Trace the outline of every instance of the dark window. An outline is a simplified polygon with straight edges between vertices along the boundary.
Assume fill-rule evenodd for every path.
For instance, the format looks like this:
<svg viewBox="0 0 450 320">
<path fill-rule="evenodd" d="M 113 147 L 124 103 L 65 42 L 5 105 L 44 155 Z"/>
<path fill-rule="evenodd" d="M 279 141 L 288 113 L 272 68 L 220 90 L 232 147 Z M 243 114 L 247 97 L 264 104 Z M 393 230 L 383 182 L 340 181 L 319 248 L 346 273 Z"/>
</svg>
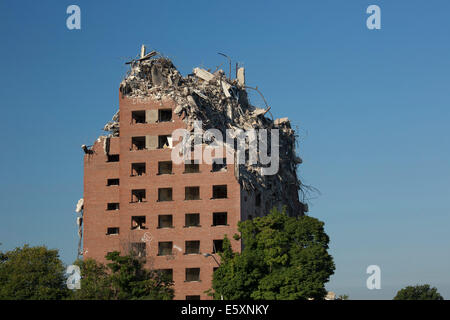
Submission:
<svg viewBox="0 0 450 320">
<path fill-rule="evenodd" d="M 158 121 L 161 122 L 167 122 L 172 120 L 172 110 L 170 109 L 159 109 L 158 112 Z"/>
<path fill-rule="evenodd" d="M 131 253 L 139 257 L 145 257 L 146 255 L 146 243 L 144 242 L 134 242 L 136 243 L 131 243 Z"/>
<path fill-rule="evenodd" d="M 159 275 L 165 280 L 169 281 L 173 281 L 173 269 L 161 269 L 159 270 L 158 271 Z"/>
<path fill-rule="evenodd" d="M 119 234 L 119 228 L 117 227 L 110 227 L 108 228 L 107 229 L 107 235 L 114 235 Z"/>
<path fill-rule="evenodd" d="M 145 137 L 132 137 L 132 145 L 131 150 L 141 150 L 145 149 Z"/>
<path fill-rule="evenodd" d="M 200 252 L 200 241 L 185 241 L 185 254 L 199 254 Z"/>
<path fill-rule="evenodd" d="M 132 122 L 133 124 L 140 123 L 145 123 L 145 111 L 133 111 L 132 114 Z"/>
<path fill-rule="evenodd" d="M 215 185 L 217 186 L 213 186 L 213 199 L 216 199 L 227 198 L 227 185 Z"/>
<path fill-rule="evenodd" d="M 158 191 L 158 201 L 172 201 L 172 188 L 159 188 Z"/>
<path fill-rule="evenodd" d="M 185 227 L 196 227 L 200 226 L 200 215 L 197 213 L 189 213 L 185 215 Z"/>
<path fill-rule="evenodd" d="M 215 159 L 213 160 L 212 169 L 213 172 L 226 171 L 227 169 L 226 158 L 223 158 L 219 159 Z"/>
<path fill-rule="evenodd" d="M 186 300 L 200 300 L 200 295 L 188 295 L 187 297 L 186 295 Z"/>
<path fill-rule="evenodd" d="M 200 172 L 199 168 L 199 164 L 194 162 L 195 161 L 192 161 L 188 163 L 185 163 L 185 168 L 184 173 L 196 173 Z"/>
<path fill-rule="evenodd" d="M 108 158 L 108 160 L 106 161 L 111 162 L 119 162 L 119 155 L 117 154 L 113 155 L 109 155 L 107 156 Z"/>
<path fill-rule="evenodd" d="M 107 182 L 107 186 L 119 185 L 119 179 L 108 179 Z"/>
<path fill-rule="evenodd" d="M 260 207 L 261 203 L 261 194 L 259 193 L 257 193 L 255 199 L 255 205 L 256 207 Z"/>
<path fill-rule="evenodd" d="M 185 200 L 199 200 L 200 198 L 200 194 L 199 187 L 185 187 Z"/>
<path fill-rule="evenodd" d="M 172 139 L 170 135 L 162 135 L 158 136 L 158 148 L 160 149 L 171 148 L 172 146 L 172 142 L 171 144 Z"/>
<path fill-rule="evenodd" d="M 107 206 L 107 210 L 119 210 L 119 203 L 108 203 Z"/>
<path fill-rule="evenodd" d="M 171 174 L 172 172 L 172 161 L 160 161 L 162 162 L 158 162 L 158 174 Z"/>
<path fill-rule="evenodd" d="M 140 176 L 145 175 L 146 171 L 146 164 L 144 163 L 133 163 L 132 165 L 131 172 L 132 170 L 131 175 L 134 176 Z"/>
<path fill-rule="evenodd" d="M 168 255 L 172 255 L 172 251 L 173 243 L 171 242 L 159 242 L 158 245 L 158 255 L 163 256 Z"/>
<path fill-rule="evenodd" d="M 173 220 L 172 215 L 159 215 L 158 218 L 158 228 L 169 228 L 173 227 Z"/>
<path fill-rule="evenodd" d="M 223 240 L 213 240 L 213 253 L 215 253 L 222 252 L 223 250 Z"/>
<path fill-rule="evenodd" d="M 226 225 L 227 225 L 227 212 L 214 212 L 213 215 L 213 226 Z"/>
<path fill-rule="evenodd" d="M 146 199 L 146 190 L 144 189 L 135 189 L 137 190 L 132 190 L 132 198 L 131 202 L 144 202 Z"/>
<path fill-rule="evenodd" d="M 146 229 L 145 225 L 146 223 L 146 217 L 144 216 L 132 216 L 131 219 L 131 229 L 133 230 L 138 229 L 136 230 Z"/>
<path fill-rule="evenodd" d="M 200 281 L 200 268 L 186 268 L 186 280 L 187 282 L 194 281 Z"/>
</svg>

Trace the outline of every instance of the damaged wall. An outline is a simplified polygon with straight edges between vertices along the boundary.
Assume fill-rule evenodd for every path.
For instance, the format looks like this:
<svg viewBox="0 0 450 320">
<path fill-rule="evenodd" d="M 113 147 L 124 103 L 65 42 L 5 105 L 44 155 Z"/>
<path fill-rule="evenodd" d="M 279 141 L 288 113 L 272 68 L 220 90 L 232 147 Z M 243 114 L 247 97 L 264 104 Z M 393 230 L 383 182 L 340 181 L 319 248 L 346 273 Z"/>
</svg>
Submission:
<svg viewBox="0 0 450 320">
<path fill-rule="evenodd" d="M 266 211 L 275 206 L 287 205 L 290 215 L 302 214 L 308 208 L 298 200 L 298 193 L 302 188 L 301 181 L 297 178 L 296 166 L 302 162 L 295 152 L 297 134 L 291 127 L 289 119 L 285 118 L 273 120 L 267 117 L 270 108 L 263 97 L 265 108 L 259 108 L 252 105 L 248 98 L 247 89 L 253 89 L 263 96 L 257 88 L 252 88 L 245 85 L 245 71 L 242 67 L 236 70 L 237 78 L 229 79 L 221 69 L 212 73 L 200 68 L 194 68 L 193 73 L 183 77 L 174 66 L 170 59 L 160 56 L 155 50 L 146 55 L 143 47 L 140 58 L 129 62 L 131 68 L 120 85 L 120 90 L 122 97 L 149 98 L 157 100 L 168 99 L 174 100 L 176 104 L 175 113 L 181 117 L 186 124 L 188 131 L 194 131 L 193 121 L 202 121 L 204 131 L 212 128 L 220 130 L 225 137 L 225 129 L 279 129 L 280 157 L 279 172 L 274 175 L 261 175 L 262 166 L 241 164 L 236 169 L 236 174 L 243 191 L 261 193 L 263 207 Z M 111 121 L 106 124 L 104 130 L 110 133 L 107 137 L 118 137 L 120 132 L 119 115 L 117 112 Z M 270 151 L 270 131 L 268 131 L 268 148 Z M 105 146 L 105 153 L 109 147 Z"/>
</svg>

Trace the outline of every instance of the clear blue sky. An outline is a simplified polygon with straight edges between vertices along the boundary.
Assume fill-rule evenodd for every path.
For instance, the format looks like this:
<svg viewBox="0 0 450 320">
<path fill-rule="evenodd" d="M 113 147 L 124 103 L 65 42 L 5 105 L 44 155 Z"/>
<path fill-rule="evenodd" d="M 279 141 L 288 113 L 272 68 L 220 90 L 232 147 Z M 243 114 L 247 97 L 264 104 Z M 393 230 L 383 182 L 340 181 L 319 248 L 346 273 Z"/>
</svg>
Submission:
<svg viewBox="0 0 450 320">
<path fill-rule="evenodd" d="M 80 144 L 91 144 L 102 133 L 101 129 L 118 108 L 118 86 L 126 70 L 123 62 L 137 54 L 142 43 L 169 56 L 184 75 L 198 65 L 213 68 L 225 61 L 216 52 L 223 52 L 245 65 L 248 83 L 261 89 L 271 105 L 275 117 L 288 117 L 299 127 L 300 143 L 299 153 L 304 160 L 299 172 L 304 182 L 319 188 L 322 194 L 311 200 L 310 214 L 326 222 L 326 230 L 331 238 L 331 249 L 337 268 L 327 288 L 341 294 L 349 294 L 350 298 L 389 299 L 403 286 L 419 283 L 429 283 L 437 287 L 445 298 L 450 298 L 450 147 L 449 135 L 450 108 L 450 1 L 422 1 L 343 1 L 159 1 L 17 1 L 0 1 L 1 73 L 0 82 L 3 142 L 0 163 L 0 242 L 2 251 L 27 243 L 58 248 L 64 261 L 68 264 L 75 259 L 77 242 L 74 208 L 83 191 L 83 155 Z M 371 4 L 380 5 L 382 13 L 382 30 L 371 31 L 366 28 L 366 8 Z M 365 286 L 367 265 L 378 264 L 382 271 L 382 289 L 369 291 Z M 81 7 L 81 31 L 71 31 L 66 28 L 66 7 L 74 3 Z"/>
</svg>

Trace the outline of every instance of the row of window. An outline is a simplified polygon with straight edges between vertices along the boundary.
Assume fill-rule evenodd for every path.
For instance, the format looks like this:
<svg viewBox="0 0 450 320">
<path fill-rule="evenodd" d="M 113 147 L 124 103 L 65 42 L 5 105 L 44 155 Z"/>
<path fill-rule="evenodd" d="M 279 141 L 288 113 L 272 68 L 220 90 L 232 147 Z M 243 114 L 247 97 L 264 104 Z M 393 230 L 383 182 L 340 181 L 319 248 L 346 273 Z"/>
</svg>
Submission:
<svg viewBox="0 0 450 320">
<path fill-rule="evenodd" d="M 131 123 L 134 124 L 157 123 L 155 122 L 168 122 L 172 121 L 172 109 L 161 109 L 157 110 L 144 110 L 132 111 Z"/>
<path fill-rule="evenodd" d="M 185 213 L 185 223 L 184 227 L 200 227 L 200 213 Z M 146 216 L 131 216 L 131 230 L 142 230 L 147 229 L 146 222 Z M 214 212 L 212 216 L 212 222 L 211 226 L 227 226 L 227 212 Z M 173 215 L 167 214 L 162 215 L 158 215 L 158 228 L 174 228 L 173 221 Z M 119 227 L 112 227 L 107 229 L 107 235 L 115 234 L 119 234 Z"/>
<path fill-rule="evenodd" d="M 134 203 L 147 202 L 147 196 L 146 189 L 132 189 L 131 192 L 131 197 L 130 202 Z M 227 198 L 227 185 L 213 185 L 212 188 L 212 199 L 223 199 Z M 185 187 L 185 195 L 184 200 L 200 200 L 200 187 L 196 186 Z M 158 188 L 158 202 L 173 201 L 173 188 Z M 119 210 L 121 204 L 117 203 L 107 203 L 107 210 Z"/>
<path fill-rule="evenodd" d="M 172 148 L 172 139 L 171 135 L 160 135 L 156 136 L 139 136 L 131 138 L 131 144 L 130 151 L 145 150 L 150 150 L 161 149 Z"/>
<path fill-rule="evenodd" d="M 201 281 L 200 274 L 200 268 L 185 268 L 185 281 L 188 282 L 197 281 Z M 167 280 L 173 281 L 173 269 L 159 269 L 158 271 L 160 275 L 166 277 Z M 187 297 L 198 297 L 199 300 L 200 296 L 185 296 L 188 301 L 190 299 Z M 214 266 L 213 271 L 214 273 L 218 268 L 219 267 L 215 267 Z"/>
<path fill-rule="evenodd" d="M 174 246 L 172 241 L 163 241 L 158 243 L 158 256 L 169 256 L 173 255 Z M 189 241 L 185 241 L 185 247 L 184 254 L 201 254 L 200 249 L 200 240 L 191 240 Z M 131 244 L 131 249 L 137 256 L 142 257 L 146 257 L 146 242 L 136 242 Z M 212 253 L 217 253 L 223 251 L 223 239 L 216 239 L 218 240 L 213 240 L 212 245 Z"/>
<path fill-rule="evenodd" d="M 172 161 L 158 161 L 158 175 L 169 174 L 173 174 L 173 166 Z M 146 174 L 146 163 L 132 163 L 131 168 L 131 176 L 142 176 Z M 212 172 L 226 171 L 227 169 L 226 158 L 221 158 L 219 159 L 213 159 L 211 171 Z M 190 163 L 185 163 L 184 172 L 182 173 L 200 173 L 200 168 L 199 164 L 192 161 L 188 162 Z"/>
<path fill-rule="evenodd" d="M 173 166 L 172 161 L 158 161 L 158 175 L 169 174 L 173 174 Z M 131 163 L 131 176 L 142 176 L 146 174 L 146 163 Z M 226 158 L 221 158 L 219 159 L 213 159 L 211 171 L 212 172 L 226 171 L 227 169 Z M 200 169 L 199 164 L 194 162 L 195 161 L 190 161 L 190 163 L 185 163 L 184 172 L 182 173 L 199 173 Z M 110 155 L 107 159 L 119 159 L 119 155 Z M 117 180 L 117 186 L 119 183 L 118 179 L 107 179 L 110 180 Z M 110 162 L 115 162 L 114 160 Z"/>
</svg>

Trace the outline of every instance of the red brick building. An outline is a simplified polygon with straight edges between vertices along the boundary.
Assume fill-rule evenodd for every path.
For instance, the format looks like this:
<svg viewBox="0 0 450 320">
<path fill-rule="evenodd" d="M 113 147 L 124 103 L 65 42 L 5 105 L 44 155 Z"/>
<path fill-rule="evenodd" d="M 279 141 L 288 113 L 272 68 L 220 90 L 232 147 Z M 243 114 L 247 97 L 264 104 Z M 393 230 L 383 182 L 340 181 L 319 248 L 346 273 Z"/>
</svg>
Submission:
<svg viewBox="0 0 450 320">
<path fill-rule="evenodd" d="M 175 285 L 175 299 L 209 299 L 204 292 L 211 288 L 212 275 L 219 258 L 214 252 L 220 251 L 224 234 L 230 239 L 234 251 L 241 251 L 241 242 L 232 238 L 237 232 L 238 221 L 266 214 L 273 203 L 265 200 L 266 194 L 246 191 L 240 184 L 235 165 L 187 164 L 177 165 L 171 162 L 172 143 L 171 134 L 176 128 L 187 128 L 187 123 L 175 111 L 177 107 L 175 100 L 167 97 L 160 99 L 127 95 L 121 89 L 119 112 L 120 134 L 100 137 L 91 148 L 85 148 L 84 166 L 83 257 L 105 262 L 105 255 L 112 251 L 128 252 L 132 250 L 145 257 L 147 267 L 166 271 L 172 275 Z M 285 180 L 281 185 L 287 188 L 282 193 L 292 198 L 292 202 L 299 208 L 303 208 L 298 200 L 298 185 L 289 187 Z M 304 213 L 299 209 L 298 214 Z"/>
<path fill-rule="evenodd" d="M 104 152 L 105 136 L 98 139 L 92 147 L 92 153 L 85 154 L 84 165 L 84 225 L 83 238 L 84 257 L 94 258 L 104 263 L 106 253 L 116 250 L 123 252 L 129 249 L 143 250 L 148 266 L 157 269 L 164 269 L 173 274 L 177 299 L 182 299 L 199 296 L 203 299 L 208 297 L 203 292 L 211 287 L 212 272 L 217 265 L 213 257 L 203 255 L 214 252 L 214 240 L 218 251 L 221 241 L 226 233 L 230 240 L 237 231 L 237 223 L 241 218 L 241 197 L 240 186 L 235 177 L 234 170 L 224 170 L 212 171 L 212 165 L 205 164 L 183 165 L 175 165 L 171 163 L 171 149 L 160 146 L 145 149 L 145 137 L 169 135 L 177 128 L 182 128 L 186 125 L 172 113 L 174 106 L 171 102 L 161 103 L 146 99 L 141 100 L 126 98 L 120 100 L 120 137 L 110 138 L 108 155 Z M 161 117 L 161 110 L 170 111 L 170 120 L 150 123 L 140 123 L 131 117 L 143 114 L 143 120 L 147 111 L 153 111 Z M 219 198 L 213 198 L 213 190 L 217 186 L 226 190 L 226 194 L 218 194 Z M 240 250 L 240 241 L 231 240 L 234 251 Z M 144 137 L 143 145 L 139 145 L 140 140 L 134 137 Z"/>
</svg>

